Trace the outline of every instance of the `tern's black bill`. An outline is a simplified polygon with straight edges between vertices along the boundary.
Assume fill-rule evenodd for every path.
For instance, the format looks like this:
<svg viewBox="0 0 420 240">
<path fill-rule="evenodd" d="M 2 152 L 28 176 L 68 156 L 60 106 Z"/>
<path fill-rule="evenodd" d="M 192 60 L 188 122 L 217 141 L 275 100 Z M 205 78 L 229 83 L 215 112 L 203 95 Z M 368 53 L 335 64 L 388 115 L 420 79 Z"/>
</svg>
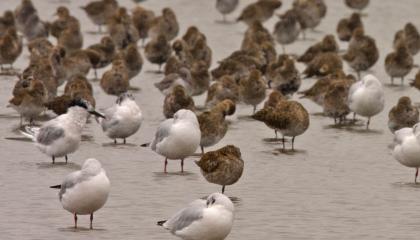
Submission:
<svg viewBox="0 0 420 240">
<path fill-rule="evenodd" d="M 56 185 L 54 186 L 50 186 L 50 188 L 61 189 L 61 185 Z"/>
<path fill-rule="evenodd" d="M 105 116 L 98 112 L 94 110 L 90 110 L 92 111 L 89 111 L 89 113 L 97 117 L 105 118 Z"/>
</svg>

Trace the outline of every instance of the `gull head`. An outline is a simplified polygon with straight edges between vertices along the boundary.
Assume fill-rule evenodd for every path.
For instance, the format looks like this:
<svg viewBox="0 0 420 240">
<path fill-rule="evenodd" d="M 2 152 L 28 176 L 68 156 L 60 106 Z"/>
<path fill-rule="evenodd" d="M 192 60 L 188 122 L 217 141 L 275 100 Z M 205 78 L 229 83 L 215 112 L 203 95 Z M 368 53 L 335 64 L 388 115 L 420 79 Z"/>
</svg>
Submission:
<svg viewBox="0 0 420 240">
<path fill-rule="evenodd" d="M 373 75 L 371 74 L 367 75 L 362 79 L 362 80 L 365 86 L 368 87 L 380 87 L 382 86 L 381 82 Z"/>
<path fill-rule="evenodd" d="M 105 116 L 96 111 L 90 103 L 84 99 L 78 98 L 76 98 L 71 102 L 69 107 L 79 107 L 84 109 L 89 113 L 97 117 L 105 118 Z"/>
<path fill-rule="evenodd" d="M 173 118 L 174 118 L 175 121 L 180 120 L 186 120 L 196 122 L 198 125 L 198 121 L 195 113 L 190 110 L 184 109 L 180 109 L 175 113 Z"/>
<path fill-rule="evenodd" d="M 206 202 L 207 207 L 209 208 L 213 206 L 222 206 L 226 208 L 228 210 L 232 212 L 234 211 L 234 206 L 232 202 L 228 197 L 223 194 L 219 193 L 214 193 L 210 195 L 209 195 Z"/>
<path fill-rule="evenodd" d="M 93 158 L 88 158 L 84 163 L 82 167 L 82 171 L 89 174 L 95 174 L 99 173 L 102 169 L 102 167 L 101 163 L 97 160 Z"/>
</svg>

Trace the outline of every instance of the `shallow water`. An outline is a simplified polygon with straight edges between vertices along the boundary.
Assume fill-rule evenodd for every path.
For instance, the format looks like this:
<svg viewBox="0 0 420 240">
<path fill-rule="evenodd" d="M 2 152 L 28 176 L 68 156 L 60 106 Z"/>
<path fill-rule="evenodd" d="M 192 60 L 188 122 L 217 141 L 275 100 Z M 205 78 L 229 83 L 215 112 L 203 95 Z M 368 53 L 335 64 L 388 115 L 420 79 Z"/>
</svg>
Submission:
<svg viewBox="0 0 420 240">
<path fill-rule="evenodd" d="M 414 170 L 404 167 L 394 160 L 388 147 L 393 137 L 386 127 L 388 111 L 402 94 L 410 96 L 414 102 L 419 102 L 417 90 L 406 87 L 390 87 L 386 86 L 386 109 L 371 121 L 371 131 L 365 131 L 363 125 L 335 127 L 331 119 L 320 116 L 321 108 L 307 100 L 298 100 L 311 112 L 311 123 L 307 132 L 295 140 L 296 152 L 280 152 L 281 144 L 273 142 L 274 132 L 263 124 L 241 117 L 251 114 L 253 107 L 240 105 L 226 136 L 218 145 L 207 150 L 219 148 L 227 144 L 234 144 L 241 149 L 245 165 L 244 174 L 237 184 L 227 187 L 227 195 L 235 200 L 236 212 L 234 227 L 227 239 L 418 239 L 420 216 L 418 200 L 420 185 L 413 185 Z M 141 74 L 131 82 L 141 90 L 133 92 L 146 118 L 139 132 L 128 140 L 128 145 L 112 145 L 95 122 L 89 123 L 84 132 L 85 138 L 77 152 L 69 156 L 69 164 L 50 164 L 50 159 L 41 153 L 30 143 L 23 141 L 17 130 L 20 119 L 13 110 L 5 107 L 16 79 L 12 77 L 0 76 L 0 126 L 0 156 L 0 239 L 175 239 L 169 233 L 155 225 L 157 221 L 166 218 L 191 201 L 221 190 L 220 186 L 207 183 L 193 162 L 197 157 L 186 159 L 185 174 L 179 173 L 180 165 L 178 161 L 171 161 L 168 166 L 171 174 L 162 174 L 164 159 L 140 144 L 150 142 L 159 123 L 163 118 L 162 109 L 163 97 L 152 84 L 163 77 L 153 73 L 158 67 L 145 63 Z M 88 157 L 95 157 L 102 162 L 112 183 L 111 193 L 106 206 L 95 214 L 93 231 L 88 230 L 89 216 L 79 216 L 79 230 L 72 229 L 72 215 L 61 208 L 56 191 L 47 187 L 60 183 L 64 176 L 78 168 Z M 156 11 L 166 6 L 172 7 L 178 15 L 182 35 L 189 25 L 195 24 L 206 34 L 213 51 L 214 63 L 239 48 L 245 28 L 243 24 L 222 24 L 215 22 L 221 18 L 214 8 L 214 0 L 149 0 L 143 5 Z M 410 20 L 420 28 L 420 2 L 416 0 L 382 0 L 372 2 L 367 11 L 369 17 L 363 18 L 367 33 L 375 37 L 382 56 L 372 71 L 384 83 L 390 82 L 383 69 L 384 57 L 391 49 L 394 32 Z M 309 38 L 318 40 L 326 33 L 334 32 L 338 19 L 351 13 L 340 0 L 328 0 L 328 14 L 318 29 L 321 33 L 308 33 Z M 83 32 L 89 32 L 97 29 L 78 8 L 84 1 L 64 2 L 82 22 Z M 59 2 L 34 1 L 43 19 L 52 20 L 52 15 Z M 99 110 L 112 105 L 115 98 L 105 95 L 95 81 L 94 92 Z M 291 53 L 301 54 L 313 41 L 300 41 L 286 48 Z M 23 70 L 29 60 L 26 49 L 15 66 Z M 85 33 L 85 46 L 98 42 L 101 36 Z M 17 6 L 16 0 L 2 0 L 0 11 Z M 249 0 L 241 2 L 239 9 L 228 19 L 233 19 Z M 309 87 L 315 80 L 304 80 L 302 89 Z M 271 31 L 275 22 L 274 18 L 264 25 Z M 205 96 L 195 98 L 197 105 L 203 105 Z M 134 6 L 131 1 L 119 1 L 129 8 Z M 285 11 L 292 1 L 286 1 L 280 12 Z M 415 70 L 407 78 L 414 78 Z M 279 53 L 282 47 L 276 46 Z M 419 54 L 415 59 L 419 63 Z"/>
</svg>

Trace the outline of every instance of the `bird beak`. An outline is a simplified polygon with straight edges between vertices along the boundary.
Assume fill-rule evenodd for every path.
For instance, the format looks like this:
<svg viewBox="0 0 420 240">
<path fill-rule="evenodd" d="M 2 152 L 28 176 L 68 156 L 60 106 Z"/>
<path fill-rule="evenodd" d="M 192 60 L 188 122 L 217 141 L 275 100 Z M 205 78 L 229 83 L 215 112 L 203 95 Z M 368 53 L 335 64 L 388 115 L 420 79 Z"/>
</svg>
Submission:
<svg viewBox="0 0 420 240">
<path fill-rule="evenodd" d="M 89 113 L 97 117 L 104 118 L 105 118 L 105 116 L 98 112 L 94 110 L 91 110 L 87 112 L 89 112 Z"/>
<path fill-rule="evenodd" d="M 61 189 L 61 185 L 57 185 L 53 186 L 50 186 L 50 188 L 59 189 Z"/>
</svg>

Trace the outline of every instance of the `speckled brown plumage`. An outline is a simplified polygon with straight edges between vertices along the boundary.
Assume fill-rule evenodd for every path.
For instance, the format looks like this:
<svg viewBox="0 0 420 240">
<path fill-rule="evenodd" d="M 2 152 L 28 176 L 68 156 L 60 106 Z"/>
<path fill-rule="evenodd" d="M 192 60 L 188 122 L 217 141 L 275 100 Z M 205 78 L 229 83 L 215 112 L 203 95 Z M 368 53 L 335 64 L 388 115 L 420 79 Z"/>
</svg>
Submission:
<svg viewBox="0 0 420 240">
<path fill-rule="evenodd" d="M 194 101 L 191 96 L 188 95 L 185 90 L 183 86 L 179 85 L 177 85 L 172 88 L 172 92 L 167 95 L 166 96 L 164 100 L 163 111 L 164 116 L 167 118 L 173 118 L 173 116 L 178 110 L 183 109 L 187 109 L 193 111 L 195 111 L 195 106 Z"/>
<path fill-rule="evenodd" d="M 148 32 L 152 23 L 152 22 L 155 17 L 155 15 L 153 11 L 146 9 L 140 6 L 136 6 L 132 11 L 132 19 L 133 23 L 137 30 L 139 34 L 139 36 L 142 41 L 142 45 L 144 46 L 145 39 L 148 38 Z"/>
<path fill-rule="evenodd" d="M 396 49 L 395 51 L 387 55 L 385 59 L 385 70 L 387 74 L 391 77 L 391 84 L 394 84 L 394 78 L 401 78 L 401 85 L 403 84 L 404 78 L 407 74 L 409 74 L 414 65 L 414 61 L 407 47 L 404 43 L 400 43 L 400 44 Z"/>
<path fill-rule="evenodd" d="M 277 0 L 260 0 L 247 6 L 244 9 L 240 15 L 237 19 L 237 21 L 242 21 L 248 25 L 251 25 L 254 21 L 265 22 L 266 21 L 273 16 L 275 10 L 281 7 L 282 3 L 281 1 Z"/>
<path fill-rule="evenodd" d="M 358 73 L 358 77 L 360 80 L 360 72 L 365 71 L 372 67 L 376 63 L 379 58 L 379 51 L 373 38 L 364 34 L 363 28 L 357 28 L 353 33 L 353 35 L 350 41 L 349 46 L 347 52 L 343 56 L 343 60 L 347 62 L 353 70 L 354 70 Z"/>
<path fill-rule="evenodd" d="M 201 135 L 201 139 L 200 144 L 203 154 L 204 152 L 204 148 L 212 146 L 218 143 L 225 135 L 228 129 L 228 124 L 225 120 L 225 116 L 234 114 L 236 108 L 235 103 L 230 100 L 226 99 L 219 103 L 210 110 L 204 112 L 197 116 L 198 121 L 200 125 Z"/>
<path fill-rule="evenodd" d="M 257 105 L 262 102 L 265 98 L 266 94 L 266 85 L 263 79 L 262 74 L 257 70 L 255 69 L 250 72 L 249 76 L 242 78 L 239 83 L 239 92 L 240 100 L 246 104 L 254 106 L 253 107 L 253 112 L 255 113 Z"/>
<path fill-rule="evenodd" d="M 284 139 L 285 136 L 292 137 L 292 151 L 294 148 L 294 141 L 295 137 L 301 135 L 306 131 L 309 126 L 310 121 L 308 112 L 301 104 L 295 101 L 291 101 L 283 100 L 284 101 L 279 101 L 275 107 L 267 107 L 260 110 L 252 116 L 253 118 L 259 121 L 263 122 L 269 127 L 281 133 Z M 285 149 L 285 145 L 283 140 L 283 149 Z"/>
<path fill-rule="evenodd" d="M 408 128 L 412 128 L 415 124 L 419 122 L 419 113 L 418 109 L 414 106 L 412 105 L 411 100 L 409 97 L 405 96 L 399 98 L 397 105 L 393 107 L 392 108 L 389 112 L 388 117 L 388 126 L 391 132 L 393 133 L 398 130 L 406 127 Z"/>
<path fill-rule="evenodd" d="M 343 68 L 343 64 L 341 59 L 338 55 L 337 53 L 331 52 L 325 52 L 327 53 L 322 53 L 317 55 L 307 66 L 303 73 L 304 74 L 308 77 L 317 76 L 325 76 L 331 73 L 333 73 Z"/>
<path fill-rule="evenodd" d="M 330 84 L 325 94 L 323 108 L 325 115 L 333 118 L 335 123 L 342 123 L 347 115 L 351 112 L 348 105 L 348 95 L 350 86 L 344 81 L 335 81 Z"/>
<path fill-rule="evenodd" d="M 121 61 L 114 61 L 111 69 L 105 72 L 102 77 L 100 81 L 100 85 L 103 90 L 108 94 L 118 96 L 123 93 L 128 91 L 129 85 L 129 81 L 128 77 L 127 70 L 124 63 Z"/>
<path fill-rule="evenodd" d="M 9 64 L 11 68 L 13 68 L 13 64 L 20 55 L 22 51 L 22 39 L 18 36 L 15 28 L 12 27 L 8 29 L 4 35 L 0 37 L 0 62 L 1 70 L 3 70 L 3 65 L 8 64 Z"/>
<path fill-rule="evenodd" d="M 149 62 L 160 65 L 159 66 L 159 72 L 161 68 L 161 65 L 165 63 L 171 55 L 172 51 L 171 45 L 170 45 L 168 41 L 164 35 L 160 35 L 155 39 L 153 39 L 146 44 L 145 49 L 145 56 Z"/>
<path fill-rule="evenodd" d="M 179 25 L 175 12 L 170 8 L 164 8 L 162 11 L 162 15 L 154 18 L 151 23 L 148 33 L 149 37 L 153 39 L 157 38 L 160 35 L 164 35 L 167 40 L 170 41 L 172 40 L 178 35 L 179 31 Z"/>
<path fill-rule="evenodd" d="M 307 64 L 309 63 L 320 54 L 323 53 L 329 52 L 338 53 L 339 48 L 334 36 L 332 35 L 326 35 L 321 41 L 315 44 L 310 47 L 298 58 L 298 62 L 302 62 Z"/>
<path fill-rule="evenodd" d="M 86 13 L 88 17 L 94 24 L 98 25 L 98 32 L 102 33 L 101 26 L 106 24 L 108 20 L 115 12 L 118 8 L 118 2 L 115 0 L 100 0 L 98 1 L 93 1 L 89 3 L 85 6 L 81 7 Z"/>
<path fill-rule="evenodd" d="M 339 21 L 336 29 L 338 37 L 341 41 L 350 41 L 351 38 L 355 29 L 359 28 L 363 28 L 363 25 L 360 14 L 356 13 L 354 13 L 348 18 L 344 18 Z"/>
<path fill-rule="evenodd" d="M 226 99 L 228 99 L 234 102 L 238 101 L 239 95 L 239 88 L 234 78 L 228 75 L 225 75 L 213 84 L 210 87 L 207 93 L 206 103 L 206 107 L 212 107 L 216 105 L 218 103 Z"/>
<path fill-rule="evenodd" d="M 224 147 L 215 151 L 211 151 L 204 154 L 199 161 L 196 161 L 196 163 L 200 168 L 203 175 L 208 182 L 217 184 L 222 185 L 222 193 L 224 193 L 225 187 L 227 185 L 231 185 L 237 182 L 242 175 L 244 166 L 244 162 L 242 159 L 240 149 L 232 145 L 228 145 Z"/>
</svg>

